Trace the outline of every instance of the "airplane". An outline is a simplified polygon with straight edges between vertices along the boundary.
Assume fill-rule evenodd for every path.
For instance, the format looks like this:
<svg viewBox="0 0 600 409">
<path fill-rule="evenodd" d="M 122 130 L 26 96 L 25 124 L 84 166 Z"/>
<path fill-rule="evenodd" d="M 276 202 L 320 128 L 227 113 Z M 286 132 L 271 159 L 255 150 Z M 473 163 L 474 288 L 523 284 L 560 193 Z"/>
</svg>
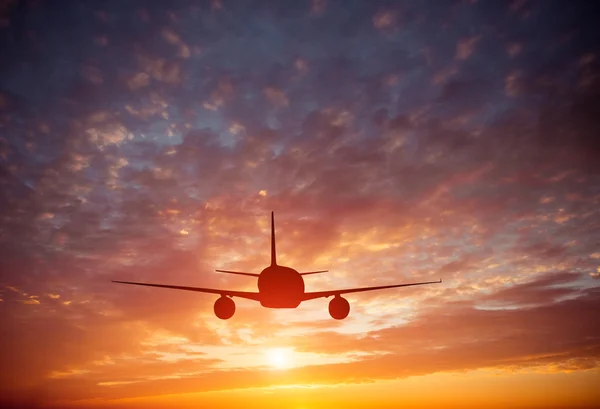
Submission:
<svg viewBox="0 0 600 409">
<path fill-rule="evenodd" d="M 347 317 L 350 311 L 349 302 L 340 295 L 345 294 L 394 288 L 440 283 L 443 281 L 433 281 L 368 287 L 309 292 L 305 292 L 305 287 L 303 276 L 327 272 L 329 270 L 321 270 L 301 273 L 291 268 L 277 264 L 276 255 L 274 212 L 271 212 L 271 264 L 265 268 L 258 274 L 254 273 L 224 270 L 214 270 L 223 273 L 257 277 L 258 292 L 253 292 L 182 286 L 111 280 L 112 282 L 117 283 L 156 287 L 207 293 L 220 295 L 214 305 L 214 313 L 219 319 L 224 320 L 230 319 L 234 314 L 236 309 L 233 297 L 243 298 L 260 302 L 263 307 L 275 309 L 281 309 L 285 308 L 292 309 L 298 307 L 302 302 L 319 298 L 335 297 L 329 302 L 329 315 L 336 320 L 341 320 Z"/>
</svg>

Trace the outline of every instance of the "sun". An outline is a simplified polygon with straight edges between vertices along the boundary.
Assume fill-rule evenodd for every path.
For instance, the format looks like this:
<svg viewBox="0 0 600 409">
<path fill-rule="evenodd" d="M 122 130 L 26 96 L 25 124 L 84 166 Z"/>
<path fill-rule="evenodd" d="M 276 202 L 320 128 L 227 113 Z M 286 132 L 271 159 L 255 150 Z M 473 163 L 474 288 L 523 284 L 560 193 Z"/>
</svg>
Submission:
<svg viewBox="0 0 600 409">
<path fill-rule="evenodd" d="M 266 353 L 268 362 L 273 368 L 280 369 L 284 369 L 290 367 L 290 354 L 288 349 L 282 348 L 269 348 Z"/>
</svg>

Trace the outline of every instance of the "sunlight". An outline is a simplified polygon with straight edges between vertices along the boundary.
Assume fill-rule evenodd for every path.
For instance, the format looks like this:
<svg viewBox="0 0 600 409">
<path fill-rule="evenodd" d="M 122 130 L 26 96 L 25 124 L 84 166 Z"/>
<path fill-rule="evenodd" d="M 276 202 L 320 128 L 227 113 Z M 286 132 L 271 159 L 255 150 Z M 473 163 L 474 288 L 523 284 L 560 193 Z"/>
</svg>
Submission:
<svg viewBox="0 0 600 409">
<path fill-rule="evenodd" d="M 284 369 L 290 367 L 290 350 L 283 348 L 271 348 L 266 352 L 268 362 L 273 368 L 280 369 Z"/>
</svg>

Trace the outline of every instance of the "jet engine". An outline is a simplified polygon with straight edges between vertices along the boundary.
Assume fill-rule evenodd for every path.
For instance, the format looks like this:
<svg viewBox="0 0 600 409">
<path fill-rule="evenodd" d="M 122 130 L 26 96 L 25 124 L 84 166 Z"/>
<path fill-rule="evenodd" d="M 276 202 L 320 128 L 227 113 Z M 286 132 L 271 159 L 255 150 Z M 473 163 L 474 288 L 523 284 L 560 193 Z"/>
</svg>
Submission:
<svg viewBox="0 0 600 409">
<path fill-rule="evenodd" d="M 329 312 L 332 318 L 339 320 L 346 318 L 348 315 L 350 310 L 350 306 L 348 301 L 342 297 L 337 295 L 329 302 Z"/>
<path fill-rule="evenodd" d="M 235 305 L 234 301 L 230 298 L 225 296 L 221 296 L 214 304 L 214 313 L 219 319 L 226 320 L 230 318 L 234 315 L 235 311 Z"/>
</svg>

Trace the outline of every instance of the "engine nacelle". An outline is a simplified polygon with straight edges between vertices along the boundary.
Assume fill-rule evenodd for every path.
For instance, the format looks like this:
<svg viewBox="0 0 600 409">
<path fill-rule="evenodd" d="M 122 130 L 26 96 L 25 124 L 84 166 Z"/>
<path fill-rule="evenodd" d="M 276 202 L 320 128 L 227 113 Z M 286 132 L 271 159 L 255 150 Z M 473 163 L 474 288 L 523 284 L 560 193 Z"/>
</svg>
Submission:
<svg viewBox="0 0 600 409">
<path fill-rule="evenodd" d="M 342 297 L 337 295 L 329 302 L 329 312 L 332 318 L 339 320 L 346 318 L 348 315 L 350 310 L 350 306 L 348 301 Z"/>
<path fill-rule="evenodd" d="M 225 296 L 221 296 L 214 304 L 214 313 L 219 319 L 226 320 L 230 318 L 234 315 L 235 311 L 235 305 L 234 301 L 230 298 Z"/>
</svg>

